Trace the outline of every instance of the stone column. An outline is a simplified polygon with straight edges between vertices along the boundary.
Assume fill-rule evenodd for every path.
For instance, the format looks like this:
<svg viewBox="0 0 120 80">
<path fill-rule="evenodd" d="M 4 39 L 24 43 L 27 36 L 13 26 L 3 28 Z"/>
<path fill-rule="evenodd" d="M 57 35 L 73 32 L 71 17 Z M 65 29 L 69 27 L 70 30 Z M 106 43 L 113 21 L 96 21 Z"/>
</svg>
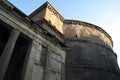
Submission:
<svg viewBox="0 0 120 80">
<path fill-rule="evenodd" d="M 40 68 L 40 59 L 42 48 L 42 47 L 37 41 L 33 40 L 32 43 L 30 51 L 29 56 L 27 56 L 28 58 L 28 62 L 26 64 L 25 74 L 21 80 L 43 80 L 41 76 L 43 75 L 43 70 L 41 66 Z"/>
<path fill-rule="evenodd" d="M 9 38 L 4 49 L 0 58 L 0 80 L 3 80 L 8 66 L 9 62 L 10 59 L 15 46 L 16 41 L 20 33 L 18 30 L 14 29 L 13 29 L 10 34 Z"/>
</svg>

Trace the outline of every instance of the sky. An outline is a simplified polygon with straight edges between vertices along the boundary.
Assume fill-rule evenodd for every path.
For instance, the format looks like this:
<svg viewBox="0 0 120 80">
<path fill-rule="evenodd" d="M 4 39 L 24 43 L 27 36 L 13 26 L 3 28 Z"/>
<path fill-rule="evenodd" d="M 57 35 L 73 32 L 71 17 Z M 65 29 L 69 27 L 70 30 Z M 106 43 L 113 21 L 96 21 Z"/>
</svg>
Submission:
<svg viewBox="0 0 120 80">
<path fill-rule="evenodd" d="M 70 19 L 82 21 L 88 22 L 96 25 L 104 29 L 112 38 L 114 44 L 113 49 L 115 53 L 116 53 L 118 57 L 117 56 L 119 67 L 120 65 L 120 48 L 119 50 L 120 46 L 120 35 L 119 37 L 120 33 L 120 0 L 48 0 L 48 1 L 62 16 L 66 19 Z M 7 0 L 13 4 L 24 13 L 27 15 L 29 15 L 30 14 L 44 3 L 47 1 L 45 0 Z"/>
</svg>

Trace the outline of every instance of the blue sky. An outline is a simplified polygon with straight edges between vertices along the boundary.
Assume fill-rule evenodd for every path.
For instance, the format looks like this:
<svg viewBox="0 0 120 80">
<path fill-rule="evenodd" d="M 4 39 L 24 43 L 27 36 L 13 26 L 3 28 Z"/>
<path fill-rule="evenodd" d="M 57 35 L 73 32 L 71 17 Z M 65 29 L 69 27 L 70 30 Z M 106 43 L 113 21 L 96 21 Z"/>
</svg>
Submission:
<svg viewBox="0 0 120 80">
<path fill-rule="evenodd" d="M 72 19 L 88 22 L 99 26 L 109 33 L 111 36 L 113 40 L 114 44 L 114 48 L 113 48 L 115 52 L 116 54 L 117 52 L 118 58 L 118 62 L 120 66 L 120 35 L 119 37 L 120 33 L 120 0 L 48 0 L 48 2 L 50 2 L 55 9 L 66 19 Z M 47 1 L 45 0 L 7 0 L 10 1 L 12 3 L 23 12 L 27 15 L 28 15 L 33 12 L 33 11 L 39 7 L 44 3 Z"/>
</svg>

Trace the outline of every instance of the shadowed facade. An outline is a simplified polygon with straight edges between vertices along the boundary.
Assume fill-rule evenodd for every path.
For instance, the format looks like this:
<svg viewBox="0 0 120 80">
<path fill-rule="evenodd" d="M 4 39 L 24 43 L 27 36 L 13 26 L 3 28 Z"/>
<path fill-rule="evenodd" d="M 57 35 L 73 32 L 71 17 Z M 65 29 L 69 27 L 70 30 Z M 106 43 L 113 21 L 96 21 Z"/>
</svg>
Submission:
<svg viewBox="0 0 120 80">
<path fill-rule="evenodd" d="M 63 27 L 63 32 L 65 36 L 65 44 L 70 48 L 66 56 L 66 80 L 119 80 L 120 78 L 120 72 L 117 61 L 117 56 L 113 51 L 112 49 L 113 43 L 110 36 L 101 28 L 95 25 L 88 23 L 80 21 L 72 20 L 65 20 Z"/>
</svg>

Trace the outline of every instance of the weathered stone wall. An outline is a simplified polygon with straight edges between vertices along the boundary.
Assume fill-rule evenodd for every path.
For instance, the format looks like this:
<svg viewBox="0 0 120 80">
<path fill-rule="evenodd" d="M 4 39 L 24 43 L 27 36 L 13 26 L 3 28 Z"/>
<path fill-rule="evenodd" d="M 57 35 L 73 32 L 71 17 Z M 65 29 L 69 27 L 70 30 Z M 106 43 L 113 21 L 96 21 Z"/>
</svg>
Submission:
<svg viewBox="0 0 120 80">
<path fill-rule="evenodd" d="M 96 44 L 90 43 L 91 42 L 81 41 L 76 39 L 70 40 L 70 39 L 66 41 L 67 46 L 69 46 L 70 50 L 67 54 L 66 57 L 66 80 L 119 80 L 120 78 L 120 71 L 118 66 L 116 54 L 109 48 Z"/>
<path fill-rule="evenodd" d="M 52 26 L 53 24 L 53 27 L 57 29 L 60 33 L 63 33 L 62 27 L 64 19 L 52 6 L 53 5 L 50 5 L 47 1 L 46 3 L 41 6 L 41 7 L 36 10 L 30 15 L 31 19 L 38 23 L 39 24 L 41 23 L 39 22 L 43 19 L 47 20 Z"/>
<path fill-rule="evenodd" d="M 21 35 L 22 34 L 23 34 L 28 37 L 31 41 L 31 45 L 30 45 L 27 53 L 26 53 L 27 55 L 25 59 L 24 66 L 23 65 L 23 70 L 21 78 L 21 80 L 64 80 L 65 74 L 64 76 L 65 68 L 65 60 L 66 52 L 63 46 L 60 45 L 63 44 L 64 40 L 61 38 L 62 40 L 57 39 L 57 37 L 54 37 L 48 36 L 52 34 L 41 27 L 48 26 L 46 25 L 40 26 L 35 23 L 32 21 L 27 17 L 23 14 L 19 14 L 19 10 L 15 9 L 14 10 L 10 8 L 6 9 L 7 6 L 0 6 L 0 21 L 4 22 L 10 26 L 7 26 L 13 29 L 13 28 L 19 31 Z M 11 12 L 8 11 L 10 10 Z M 55 35 L 58 36 L 60 35 Z"/>
<path fill-rule="evenodd" d="M 39 10 L 38 12 L 33 13 L 30 15 L 31 19 L 39 23 L 40 20 L 44 19 L 45 15 L 46 9 L 41 9 L 43 10 Z"/>
<path fill-rule="evenodd" d="M 69 46 L 69 50 L 66 56 L 66 80 L 119 80 L 120 78 L 120 72 L 117 61 L 117 57 L 115 53 L 113 52 L 112 47 L 113 44 L 110 36 L 102 29 L 94 25 L 84 22 L 77 21 L 71 20 L 66 20 L 63 26 L 63 32 L 66 40 L 65 41 L 66 45 Z"/>
<path fill-rule="evenodd" d="M 96 43 L 101 44 L 106 46 L 107 45 L 112 48 L 113 43 L 112 42 L 111 38 L 110 37 L 104 30 L 94 25 L 83 22 L 71 20 L 66 20 L 63 26 L 63 32 L 65 37 L 68 38 L 75 38 L 76 37 L 84 40 L 88 40 L 94 43 Z"/>
<path fill-rule="evenodd" d="M 45 46 L 41 45 L 41 43 L 36 41 L 33 41 L 31 48 L 30 54 L 27 66 L 26 68 L 27 68 L 25 72 L 25 76 L 23 80 L 45 80 L 43 79 L 48 80 L 65 80 L 61 78 L 64 77 L 64 71 L 62 70 L 65 70 L 61 67 L 65 65 L 65 52 L 59 49 L 60 48 L 55 48 L 55 47 L 51 45 L 51 48 L 49 45 Z"/>
<path fill-rule="evenodd" d="M 47 2 L 39 8 L 28 17 L 24 13 L 20 12 L 17 8 L 10 4 L 6 1 L 6 3 L 2 2 L 0 2 L 0 26 L 2 23 L 2 27 L 6 27 L 9 31 L 14 30 L 18 32 L 23 37 L 19 39 L 27 39 L 25 40 L 30 42 L 25 46 L 29 46 L 27 50 L 25 50 L 26 55 L 24 61 L 20 63 L 23 64 L 22 68 L 20 69 L 22 73 L 19 77 L 15 76 L 15 77 L 20 78 L 17 80 L 65 80 L 65 76 L 67 80 L 119 80 L 120 78 L 120 72 L 118 67 L 116 54 L 113 52 L 112 48 L 113 44 L 111 39 L 109 35 L 102 29 L 94 25 L 84 22 L 77 21 L 71 20 L 66 20 L 64 24 L 62 23 L 64 20 L 62 16 Z M 63 32 L 66 40 L 65 41 L 68 47 L 68 53 L 66 58 L 66 51 L 65 47 L 64 38 L 62 34 Z M 8 70 L 2 69 L 6 64 L 4 66 L 0 64 L 0 74 Z M 15 40 L 18 40 L 15 37 L 14 42 L 13 40 L 7 41 L 12 44 L 13 43 L 15 44 Z M 6 45 L 8 49 L 12 48 L 13 51 L 14 50 L 14 46 L 8 47 L 12 45 Z M 0 56 L 4 56 L 2 60 L 6 60 L 6 58 L 7 57 L 0 53 Z M 8 61 L 4 61 L 8 64 L 10 59 L 7 59 Z M 12 55 L 12 51 L 11 52 L 7 51 Z M 6 76 L 6 73 L 1 76 Z M 10 55 L 8 58 L 12 58 Z M 15 80 L 17 79 L 12 76 Z M 3 25 L 4 23 L 8 25 Z M 63 31 L 62 28 L 62 24 L 63 26 Z M 65 64 L 66 66 L 66 71 L 65 68 Z M 65 74 L 65 70 L 66 72 L 66 77 Z M 8 33 L 7 31 L 7 35 L 8 37 Z M 14 60 L 13 58 L 13 62 L 14 64 Z M 12 37 L 9 38 L 12 39 Z M 10 74 L 9 77 L 11 77 Z"/>
<path fill-rule="evenodd" d="M 55 28 L 62 33 L 63 33 L 62 27 L 63 23 L 64 22 L 60 20 L 60 18 L 55 15 L 55 12 L 54 14 L 51 10 L 50 11 L 48 7 L 46 10 L 45 19 L 51 23 L 53 25 L 54 25 Z M 57 14 L 57 13 L 56 12 L 56 14 Z"/>
</svg>

